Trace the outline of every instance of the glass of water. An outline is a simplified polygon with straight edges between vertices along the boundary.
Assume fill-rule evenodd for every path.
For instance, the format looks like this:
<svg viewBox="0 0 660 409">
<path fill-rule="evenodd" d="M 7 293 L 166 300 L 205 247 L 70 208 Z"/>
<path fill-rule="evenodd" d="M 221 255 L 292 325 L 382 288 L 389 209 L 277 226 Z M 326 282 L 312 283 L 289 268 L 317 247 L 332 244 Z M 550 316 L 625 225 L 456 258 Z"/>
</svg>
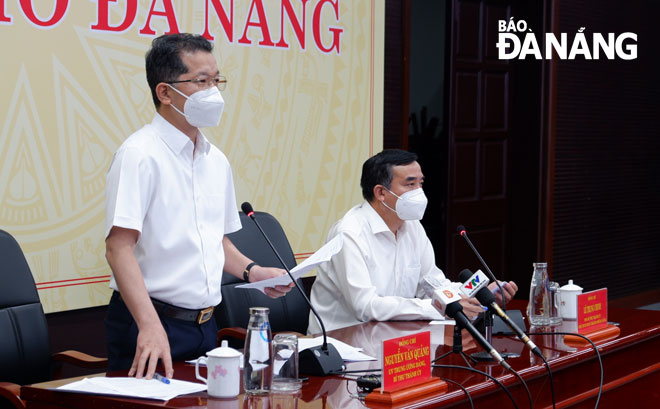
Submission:
<svg viewBox="0 0 660 409">
<path fill-rule="evenodd" d="M 298 342 L 296 334 L 285 333 L 275 335 L 272 342 L 273 350 L 273 368 L 272 391 L 295 391 L 300 389 L 302 385 L 302 381 L 298 377 Z"/>
<path fill-rule="evenodd" d="M 559 284 L 556 282 L 549 282 L 548 288 L 549 294 L 549 325 L 558 325 L 562 323 L 562 318 L 559 312 Z"/>
</svg>

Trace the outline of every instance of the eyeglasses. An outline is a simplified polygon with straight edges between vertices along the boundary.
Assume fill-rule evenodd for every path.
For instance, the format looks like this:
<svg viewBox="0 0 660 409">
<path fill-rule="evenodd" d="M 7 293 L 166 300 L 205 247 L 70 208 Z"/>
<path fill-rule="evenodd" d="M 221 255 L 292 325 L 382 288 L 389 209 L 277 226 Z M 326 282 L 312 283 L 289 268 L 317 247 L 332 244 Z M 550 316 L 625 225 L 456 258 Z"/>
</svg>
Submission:
<svg viewBox="0 0 660 409">
<path fill-rule="evenodd" d="M 214 78 L 207 78 L 193 79 L 183 80 L 169 81 L 166 83 L 170 84 L 183 83 L 189 82 L 197 86 L 198 88 L 203 89 L 209 88 L 212 86 L 216 86 L 220 91 L 224 91 L 226 87 L 227 81 L 224 76 L 218 76 Z"/>
</svg>

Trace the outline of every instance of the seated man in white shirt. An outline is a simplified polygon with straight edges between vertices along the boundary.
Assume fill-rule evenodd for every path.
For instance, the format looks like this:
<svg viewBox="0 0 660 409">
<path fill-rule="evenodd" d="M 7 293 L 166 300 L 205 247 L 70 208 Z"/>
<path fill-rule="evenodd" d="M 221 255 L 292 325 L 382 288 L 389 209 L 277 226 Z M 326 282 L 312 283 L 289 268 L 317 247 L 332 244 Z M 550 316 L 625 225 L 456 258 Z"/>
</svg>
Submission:
<svg viewBox="0 0 660 409">
<path fill-rule="evenodd" d="M 420 222 L 425 210 L 427 201 L 422 189 L 424 178 L 416 154 L 399 150 L 386 150 L 367 160 L 362 167 L 361 187 L 365 201 L 349 210 L 330 230 L 327 241 L 339 234 L 343 234 L 343 246 L 340 252 L 324 265 L 320 266 L 311 293 L 311 302 L 324 321 L 327 331 L 373 320 L 379 321 L 396 320 L 440 320 L 445 318 L 432 306 L 430 298 L 424 299 L 424 292 L 420 284 L 425 276 L 432 275 L 444 285 L 450 285 L 457 289 L 461 283 L 452 283 L 435 264 L 433 248 Z M 465 298 L 460 301 L 466 314 L 471 318 L 484 310 L 477 300 Z M 506 300 L 511 299 L 517 290 L 517 286 L 513 281 L 502 285 Z M 322 331 L 315 315 L 310 314 L 308 333 L 313 334 Z"/>
</svg>

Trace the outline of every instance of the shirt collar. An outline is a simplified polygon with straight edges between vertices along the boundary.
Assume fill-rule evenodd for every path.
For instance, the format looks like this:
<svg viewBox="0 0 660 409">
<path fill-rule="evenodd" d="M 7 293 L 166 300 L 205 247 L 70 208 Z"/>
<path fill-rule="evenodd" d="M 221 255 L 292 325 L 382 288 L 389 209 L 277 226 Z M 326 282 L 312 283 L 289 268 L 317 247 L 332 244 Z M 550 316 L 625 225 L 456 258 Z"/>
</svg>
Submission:
<svg viewBox="0 0 660 409">
<path fill-rule="evenodd" d="M 379 214 L 374 209 L 369 202 L 365 201 L 362 205 L 365 213 L 365 216 L 373 233 L 376 234 L 386 232 L 392 232 Z"/>
<path fill-rule="evenodd" d="M 190 138 L 165 119 L 157 112 L 151 124 L 158 129 L 160 138 L 176 153 L 181 153 L 188 142 L 191 142 Z M 197 146 L 198 152 L 208 154 L 210 147 L 210 143 L 200 130 L 198 131 L 197 142 Z"/>
</svg>

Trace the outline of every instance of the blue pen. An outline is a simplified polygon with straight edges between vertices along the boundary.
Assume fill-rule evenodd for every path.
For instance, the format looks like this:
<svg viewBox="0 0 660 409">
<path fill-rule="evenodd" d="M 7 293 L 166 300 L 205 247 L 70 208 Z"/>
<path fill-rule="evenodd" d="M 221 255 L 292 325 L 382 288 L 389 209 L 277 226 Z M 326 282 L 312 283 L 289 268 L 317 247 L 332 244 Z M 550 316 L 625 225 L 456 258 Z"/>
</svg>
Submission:
<svg viewBox="0 0 660 409">
<path fill-rule="evenodd" d="M 170 384 L 170 380 L 167 378 L 158 373 L 154 373 L 154 378 L 166 384 Z"/>
</svg>

